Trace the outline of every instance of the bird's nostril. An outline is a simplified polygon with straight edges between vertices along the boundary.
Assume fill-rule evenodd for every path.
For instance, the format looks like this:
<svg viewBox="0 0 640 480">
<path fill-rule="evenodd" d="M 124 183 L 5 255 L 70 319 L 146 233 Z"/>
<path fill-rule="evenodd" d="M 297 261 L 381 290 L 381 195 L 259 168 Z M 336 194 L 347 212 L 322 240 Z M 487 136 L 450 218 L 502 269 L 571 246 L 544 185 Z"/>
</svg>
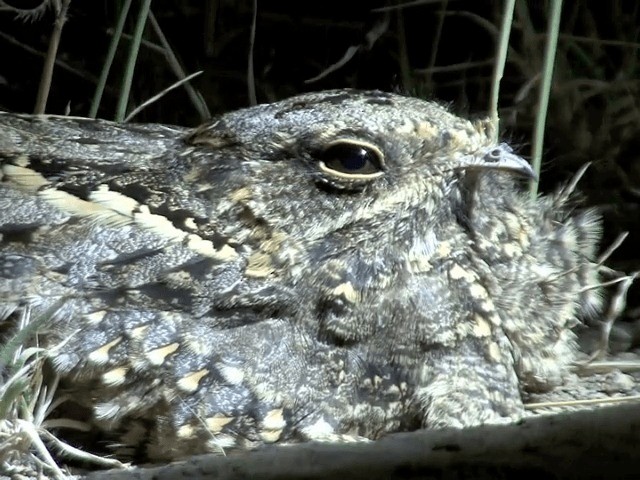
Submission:
<svg viewBox="0 0 640 480">
<path fill-rule="evenodd" d="M 498 148 L 494 148 L 489 154 L 487 160 L 490 161 L 498 161 L 500 158 L 502 151 Z"/>
</svg>

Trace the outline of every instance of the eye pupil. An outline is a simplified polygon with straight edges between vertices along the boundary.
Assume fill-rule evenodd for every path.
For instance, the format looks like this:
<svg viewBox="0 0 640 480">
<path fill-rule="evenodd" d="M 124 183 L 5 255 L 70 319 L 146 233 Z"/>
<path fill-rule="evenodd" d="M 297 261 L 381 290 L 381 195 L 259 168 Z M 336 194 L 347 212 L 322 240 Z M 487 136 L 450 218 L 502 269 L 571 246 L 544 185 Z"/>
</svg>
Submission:
<svg viewBox="0 0 640 480">
<path fill-rule="evenodd" d="M 346 175 L 370 175 L 382 172 L 380 155 L 378 151 L 371 147 L 364 145 L 344 142 L 335 144 L 328 147 L 322 154 L 321 159 L 328 170 L 335 173 Z"/>
<path fill-rule="evenodd" d="M 357 148 L 350 152 L 345 152 L 346 155 L 338 160 L 343 167 L 347 170 L 356 171 L 362 169 L 366 165 L 369 160 L 371 162 L 369 153 L 363 148 Z"/>
</svg>

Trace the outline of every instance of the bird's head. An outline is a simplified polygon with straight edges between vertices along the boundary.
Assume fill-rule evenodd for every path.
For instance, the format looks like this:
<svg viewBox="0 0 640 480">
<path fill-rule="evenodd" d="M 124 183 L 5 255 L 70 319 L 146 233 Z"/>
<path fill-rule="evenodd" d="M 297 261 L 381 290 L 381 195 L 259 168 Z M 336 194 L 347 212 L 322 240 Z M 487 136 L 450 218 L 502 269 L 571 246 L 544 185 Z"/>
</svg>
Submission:
<svg viewBox="0 0 640 480">
<path fill-rule="evenodd" d="M 470 121 L 459 118 L 435 103 L 384 92 L 337 90 L 326 92 L 305 94 L 279 102 L 227 114 L 193 131 L 187 141 L 203 153 L 197 167 L 202 184 L 199 190 L 214 199 L 221 196 L 230 201 L 228 208 L 240 203 L 247 213 L 274 230 L 309 241 L 325 238 L 335 232 L 353 228 L 359 237 L 355 241 L 387 235 L 378 228 L 388 229 L 416 218 L 431 223 L 437 222 L 453 205 L 449 200 L 459 196 L 461 179 L 483 172 L 505 172 L 533 176 L 532 168 L 505 145 L 494 145 L 492 124 L 488 120 Z M 207 152 L 216 152 L 214 157 L 207 156 Z"/>
</svg>

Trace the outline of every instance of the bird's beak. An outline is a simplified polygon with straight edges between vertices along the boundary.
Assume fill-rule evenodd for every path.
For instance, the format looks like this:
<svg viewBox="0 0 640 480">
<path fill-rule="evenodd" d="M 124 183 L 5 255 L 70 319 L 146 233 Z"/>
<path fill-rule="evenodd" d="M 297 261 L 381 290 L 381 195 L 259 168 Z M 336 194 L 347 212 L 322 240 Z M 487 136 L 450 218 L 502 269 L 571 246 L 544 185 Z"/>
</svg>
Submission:
<svg viewBox="0 0 640 480">
<path fill-rule="evenodd" d="M 503 143 L 499 145 L 487 147 L 473 154 L 466 155 L 460 158 L 458 168 L 465 170 L 478 171 L 497 170 L 524 176 L 530 179 L 537 180 L 538 178 L 535 172 L 529 163 L 521 157 L 513 153 L 513 150 L 507 144 Z"/>
</svg>

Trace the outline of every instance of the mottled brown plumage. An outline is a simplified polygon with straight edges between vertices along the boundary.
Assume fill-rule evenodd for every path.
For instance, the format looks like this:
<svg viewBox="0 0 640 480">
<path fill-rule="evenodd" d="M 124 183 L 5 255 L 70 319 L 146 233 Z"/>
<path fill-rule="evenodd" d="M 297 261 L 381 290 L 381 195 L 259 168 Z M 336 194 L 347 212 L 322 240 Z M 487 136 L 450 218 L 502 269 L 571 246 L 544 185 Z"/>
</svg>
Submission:
<svg viewBox="0 0 640 480">
<path fill-rule="evenodd" d="M 223 115 L 194 130 L 157 125 L 123 125 L 83 119 L 0 114 L 0 234 L 0 313 L 9 323 L 27 309 L 33 316 L 48 312 L 38 340 L 48 346 L 68 342 L 51 356 L 51 364 L 78 403 L 89 409 L 95 427 L 147 457 L 166 460 L 200 452 L 248 448 L 274 442 L 359 440 L 402 430 L 510 422 L 523 416 L 523 394 L 559 385 L 576 351 L 572 326 L 599 309 L 598 289 L 583 289 L 599 283 L 594 258 L 599 232 L 598 218 L 592 211 L 574 211 L 568 189 L 532 201 L 521 191 L 519 177 L 533 175 L 530 166 L 503 144 L 495 146 L 489 121 L 465 121 L 433 103 L 386 93 L 341 90 L 308 94 Z"/>
</svg>

